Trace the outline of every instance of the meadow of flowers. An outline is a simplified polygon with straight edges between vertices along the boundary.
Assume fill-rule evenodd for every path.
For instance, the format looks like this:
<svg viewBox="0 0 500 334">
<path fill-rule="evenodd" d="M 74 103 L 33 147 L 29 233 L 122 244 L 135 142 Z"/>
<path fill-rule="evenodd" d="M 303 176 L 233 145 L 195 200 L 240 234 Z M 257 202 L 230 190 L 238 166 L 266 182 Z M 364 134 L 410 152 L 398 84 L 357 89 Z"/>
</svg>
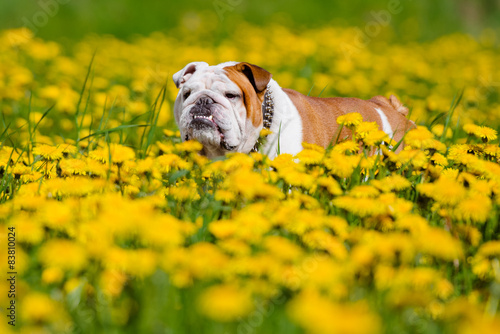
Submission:
<svg viewBox="0 0 500 334">
<path fill-rule="evenodd" d="M 0 332 L 55 333 L 498 333 L 500 290 L 500 152 L 498 130 L 500 126 L 500 56 L 493 33 L 486 31 L 479 39 L 457 34 L 426 43 L 395 44 L 387 33 L 364 45 L 352 45 L 354 29 L 326 27 L 295 32 L 278 24 L 262 28 L 244 24 L 222 40 L 211 39 L 210 25 L 197 34 L 180 27 L 174 37 L 157 33 L 125 42 L 109 36 L 92 36 L 69 46 L 39 39 L 26 29 L 0 31 L 0 272 L 0 304 L 3 314 Z M 337 120 L 352 131 L 353 137 L 326 149 L 304 143 L 305 150 L 295 157 L 284 154 L 271 161 L 263 153 L 235 154 L 213 162 L 197 154 L 199 142 L 180 142 L 171 111 L 177 91 L 170 76 L 189 62 L 199 60 L 213 64 L 229 60 L 244 60 L 268 69 L 280 84 L 312 95 L 369 97 L 394 93 L 411 109 L 410 116 L 420 126 L 406 135 L 404 150 L 397 154 L 384 144 L 391 140 L 354 114 Z M 9 281 L 10 264 L 16 266 L 16 327 L 8 325 Z M 10 232 L 16 240 L 14 265 L 7 248 Z"/>
</svg>

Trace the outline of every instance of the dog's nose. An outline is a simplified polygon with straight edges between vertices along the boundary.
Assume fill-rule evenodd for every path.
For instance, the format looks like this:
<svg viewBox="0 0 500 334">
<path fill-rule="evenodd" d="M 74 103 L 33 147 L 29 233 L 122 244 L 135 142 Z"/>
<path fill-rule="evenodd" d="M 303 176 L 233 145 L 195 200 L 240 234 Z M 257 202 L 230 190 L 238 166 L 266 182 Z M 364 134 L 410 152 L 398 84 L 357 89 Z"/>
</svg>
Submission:
<svg viewBox="0 0 500 334">
<path fill-rule="evenodd" d="M 197 105 L 206 105 L 215 103 L 215 101 L 211 98 L 207 96 L 201 96 L 196 102 Z"/>
</svg>

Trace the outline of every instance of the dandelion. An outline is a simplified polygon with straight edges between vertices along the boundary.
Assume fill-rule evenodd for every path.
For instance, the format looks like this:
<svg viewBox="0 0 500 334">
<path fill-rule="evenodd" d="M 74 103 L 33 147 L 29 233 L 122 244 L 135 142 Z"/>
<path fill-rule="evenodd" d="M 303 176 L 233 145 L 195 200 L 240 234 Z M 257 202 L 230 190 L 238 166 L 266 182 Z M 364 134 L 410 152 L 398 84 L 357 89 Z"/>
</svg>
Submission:
<svg viewBox="0 0 500 334">
<path fill-rule="evenodd" d="M 497 134 L 498 134 L 496 130 L 490 128 L 485 126 L 478 126 L 474 124 L 465 124 L 463 128 L 465 132 L 469 134 L 469 135 L 473 135 L 481 139 L 485 142 L 496 140 L 498 138 Z"/>
<path fill-rule="evenodd" d="M 427 128 L 423 126 L 417 126 L 417 128 L 415 129 L 410 130 L 405 136 L 404 140 L 406 144 L 415 148 L 422 148 L 428 145 L 426 143 L 434 139 L 434 135 Z"/>
<path fill-rule="evenodd" d="M 285 238 L 278 236 L 269 236 L 264 239 L 263 245 L 270 253 L 273 256 L 284 261 L 288 261 L 293 262 L 297 260 L 301 257 L 302 253 L 301 248 L 291 241 Z"/>
<path fill-rule="evenodd" d="M 378 130 L 378 126 L 376 122 L 360 122 L 356 127 L 356 137 L 360 139 L 364 139 L 365 138 L 370 134 L 377 131 Z M 379 137 L 379 135 L 376 136 Z"/>
<path fill-rule="evenodd" d="M 376 131 L 371 131 L 366 134 L 363 138 L 363 142 L 368 146 L 377 146 L 381 144 L 383 142 L 389 142 L 390 138 L 389 137 L 384 131 L 380 130 L 374 130 Z"/>
<path fill-rule="evenodd" d="M 85 174 L 87 170 L 87 165 L 84 160 L 78 159 L 62 159 L 59 165 L 63 174 L 64 175 L 68 176 L 73 175 L 85 175 Z"/>
<path fill-rule="evenodd" d="M 247 315 L 253 310 L 253 302 L 249 293 L 233 285 L 217 285 L 209 288 L 202 293 L 198 300 L 198 308 L 202 314 L 213 320 L 224 322 L 234 321 Z"/>
<path fill-rule="evenodd" d="M 104 294 L 110 297 L 118 297 L 121 293 L 127 281 L 127 276 L 123 272 L 116 270 L 108 270 L 103 271 L 100 277 L 100 285 L 102 290 Z"/>
<path fill-rule="evenodd" d="M 78 271 L 84 268 L 87 263 L 87 255 L 85 249 L 80 245 L 68 240 L 58 239 L 52 239 L 42 245 L 38 257 L 43 264 L 48 267 L 57 267 L 63 270 L 74 271 Z"/>
<path fill-rule="evenodd" d="M 173 131 L 168 129 L 164 129 L 163 132 L 163 134 L 167 137 L 180 137 L 180 132 L 178 131 Z"/>
<path fill-rule="evenodd" d="M 362 217 L 374 216 L 381 215 L 387 212 L 387 208 L 379 203 L 378 199 L 369 198 L 365 197 L 357 198 L 346 196 L 342 196 L 332 200 L 333 205 L 337 207 L 345 210 Z"/>
<path fill-rule="evenodd" d="M 316 291 L 310 289 L 302 292 L 287 305 L 287 310 L 292 320 L 300 325 L 311 333 L 340 333 L 351 334 L 378 333 L 381 329 L 381 324 L 379 318 L 370 311 L 368 307 L 364 303 L 350 304 L 341 304 L 333 303 L 324 297 L 320 296 Z"/>
<path fill-rule="evenodd" d="M 300 160 L 303 163 L 307 165 L 311 165 L 318 164 L 321 162 L 324 157 L 324 153 L 316 150 L 310 149 L 304 149 L 298 154 L 297 154 L 296 158 Z"/>
<path fill-rule="evenodd" d="M 370 183 L 375 187 L 384 192 L 396 191 L 400 191 L 408 188 L 411 186 L 411 182 L 407 179 L 402 176 L 397 174 L 392 175 L 387 177 L 380 180 L 372 180 Z"/>
<path fill-rule="evenodd" d="M 30 322 L 51 322 L 57 319 L 58 315 L 59 309 L 55 301 L 45 294 L 34 292 L 27 295 L 23 300 L 20 311 L 21 316 L 26 320 Z"/>
<path fill-rule="evenodd" d="M 58 267 L 49 267 L 42 272 L 42 282 L 46 284 L 60 283 L 62 280 L 64 276 L 64 272 Z"/>
<path fill-rule="evenodd" d="M 317 179 L 317 184 L 322 187 L 323 187 L 332 195 L 341 195 L 343 192 L 339 184 L 336 180 L 331 177 L 321 177 Z"/>
<path fill-rule="evenodd" d="M 447 261 L 453 261 L 451 260 L 462 258 L 463 252 L 459 242 L 455 239 L 446 231 L 440 228 L 428 228 L 421 233 L 416 240 L 417 249 L 425 253 Z"/>
<path fill-rule="evenodd" d="M 345 141 L 335 145 L 333 148 L 334 151 L 344 154 L 349 153 L 355 153 L 359 151 L 360 149 L 359 144 L 353 141 Z"/>
<path fill-rule="evenodd" d="M 179 152 L 184 152 L 188 153 L 193 152 L 198 152 L 202 150 L 203 149 L 203 145 L 199 142 L 190 140 L 191 141 L 186 141 L 181 143 L 175 144 L 175 150 Z"/>
<path fill-rule="evenodd" d="M 438 137 L 442 137 L 444 132 L 444 125 L 442 124 L 438 124 L 433 127 L 432 128 L 431 130 L 434 135 Z M 452 138 L 452 131 L 449 127 L 446 129 L 446 133 L 445 138 L 448 139 Z"/>
<path fill-rule="evenodd" d="M 326 159 L 325 158 L 324 164 L 331 172 L 332 174 L 341 178 L 345 178 L 351 176 L 354 171 L 360 160 L 360 156 L 346 156 L 342 154 L 335 151 L 332 151 Z"/>
<path fill-rule="evenodd" d="M 44 159 L 49 160 L 60 160 L 63 156 L 63 150 L 58 146 L 53 146 L 42 144 L 43 145 L 38 145 L 33 148 L 33 154 L 36 155 L 40 156 Z"/>
<path fill-rule="evenodd" d="M 487 221 L 491 214 L 492 202 L 490 198 L 481 194 L 476 194 L 460 201 L 456 207 L 452 212 L 452 216 L 457 219 L 477 223 L 483 223 Z"/>
<path fill-rule="evenodd" d="M 353 128 L 359 125 L 363 120 L 361 114 L 354 112 L 350 113 L 349 113 L 339 116 L 336 120 L 337 124 L 342 125 L 343 125 L 349 128 Z"/>
<path fill-rule="evenodd" d="M 432 198 L 438 202 L 447 205 L 454 205 L 458 204 L 461 200 L 465 198 L 466 194 L 465 188 L 458 182 L 450 178 L 445 177 L 441 177 L 434 183 L 429 183 L 417 185 L 417 190 L 422 194 L 428 197 Z"/>
</svg>

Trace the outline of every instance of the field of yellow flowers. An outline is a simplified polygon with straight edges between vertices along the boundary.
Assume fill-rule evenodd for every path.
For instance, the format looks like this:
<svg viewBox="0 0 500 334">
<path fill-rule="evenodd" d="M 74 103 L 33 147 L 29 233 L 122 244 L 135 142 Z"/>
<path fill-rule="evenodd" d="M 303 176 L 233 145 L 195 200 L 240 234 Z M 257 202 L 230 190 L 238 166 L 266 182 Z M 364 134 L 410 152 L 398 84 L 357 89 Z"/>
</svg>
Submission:
<svg viewBox="0 0 500 334">
<path fill-rule="evenodd" d="M 196 34 L 179 28 L 175 38 L 158 33 L 124 42 L 109 36 L 91 36 L 70 46 L 42 40 L 26 29 L 0 31 L 0 305 L 3 315 L 0 324 L 1 333 L 353 333 L 497 333 L 500 326 L 500 150 L 497 131 L 500 125 L 500 54 L 493 34 L 487 31 L 477 40 L 465 35 L 446 36 L 432 42 L 397 45 L 385 34 L 363 46 L 349 44 L 356 38 L 354 29 L 326 27 L 295 32 L 277 24 L 262 28 L 244 24 L 223 40 L 211 40 L 210 29 Z M 280 84 L 312 95 L 369 97 L 394 93 L 411 108 L 411 117 L 420 126 L 405 137 L 405 149 L 397 155 L 384 145 L 370 125 L 353 116 L 338 121 L 353 131 L 355 140 L 341 142 L 327 149 L 305 144 L 306 149 L 295 157 L 284 154 L 271 161 L 263 153 L 235 154 L 212 162 L 197 154 L 201 144 L 180 141 L 171 112 L 177 91 L 169 78 L 188 62 L 199 60 L 213 64 L 229 60 L 247 61 L 269 69 Z M 379 155 L 365 154 L 377 148 Z"/>
</svg>

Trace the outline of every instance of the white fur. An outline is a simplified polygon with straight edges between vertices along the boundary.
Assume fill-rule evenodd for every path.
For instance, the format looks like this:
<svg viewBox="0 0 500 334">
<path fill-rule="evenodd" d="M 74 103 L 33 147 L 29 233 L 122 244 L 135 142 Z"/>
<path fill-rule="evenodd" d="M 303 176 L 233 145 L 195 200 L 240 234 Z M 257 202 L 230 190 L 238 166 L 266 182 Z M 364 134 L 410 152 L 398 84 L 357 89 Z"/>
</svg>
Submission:
<svg viewBox="0 0 500 334">
<path fill-rule="evenodd" d="M 392 139 L 394 134 L 393 131 L 392 127 L 389 122 L 386 115 L 385 114 L 380 108 L 375 108 L 381 119 L 382 125 L 382 130 L 386 133 L 387 133 L 390 138 Z"/>
<path fill-rule="evenodd" d="M 302 144 L 303 138 L 303 130 L 301 118 L 297 109 L 288 96 L 282 89 L 276 81 L 272 79 L 269 84 L 269 89 L 271 90 L 275 108 L 271 128 L 272 134 L 268 136 L 266 143 L 262 150 L 262 152 L 267 154 L 271 159 L 278 155 L 278 146 L 280 154 L 287 153 L 294 155 L 303 150 Z"/>
</svg>

